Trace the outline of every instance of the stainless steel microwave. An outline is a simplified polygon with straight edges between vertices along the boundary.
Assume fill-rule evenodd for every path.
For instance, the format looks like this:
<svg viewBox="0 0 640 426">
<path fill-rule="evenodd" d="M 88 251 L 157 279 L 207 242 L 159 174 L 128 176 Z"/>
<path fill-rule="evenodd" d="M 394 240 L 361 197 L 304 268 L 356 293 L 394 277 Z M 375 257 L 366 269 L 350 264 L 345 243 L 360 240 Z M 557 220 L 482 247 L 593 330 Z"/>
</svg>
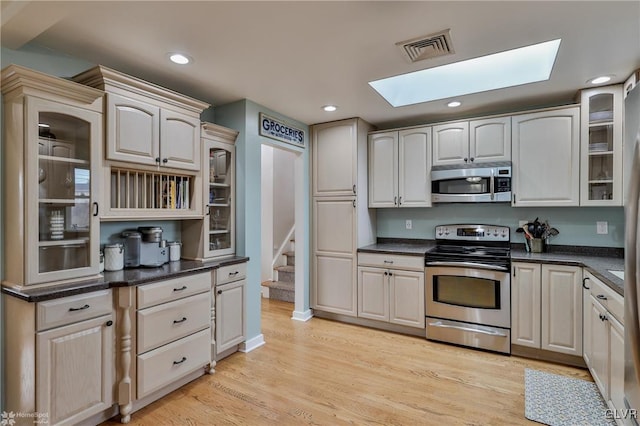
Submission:
<svg viewBox="0 0 640 426">
<path fill-rule="evenodd" d="M 432 193 L 432 203 L 439 203 L 497 202 L 511 202 L 511 181 L 512 173 L 511 162 L 495 162 L 493 163 L 460 165 L 456 166 L 434 166 L 431 171 Z"/>
</svg>

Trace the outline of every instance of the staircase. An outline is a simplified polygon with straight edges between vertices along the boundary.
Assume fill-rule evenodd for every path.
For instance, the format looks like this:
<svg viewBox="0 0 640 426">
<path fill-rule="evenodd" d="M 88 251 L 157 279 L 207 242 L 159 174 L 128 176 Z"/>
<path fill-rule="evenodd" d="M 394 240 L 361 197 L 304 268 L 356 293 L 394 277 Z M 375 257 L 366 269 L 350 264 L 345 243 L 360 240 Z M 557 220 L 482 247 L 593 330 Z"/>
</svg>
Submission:
<svg viewBox="0 0 640 426">
<path fill-rule="evenodd" d="M 267 281 L 262 283 L 263 286 L 268 287 L 269 291 L 269 299 L 273 299 L 288 302 L 294 303 L 295 299 L 295 253 L 293 250 L 294 241 L 292 239 L 291 244 L 291 251 L 283 252 L 282 255 L 286 258 L 285 265 L 274 267 L 275 272 L 276 281 Z"/>
</svg>

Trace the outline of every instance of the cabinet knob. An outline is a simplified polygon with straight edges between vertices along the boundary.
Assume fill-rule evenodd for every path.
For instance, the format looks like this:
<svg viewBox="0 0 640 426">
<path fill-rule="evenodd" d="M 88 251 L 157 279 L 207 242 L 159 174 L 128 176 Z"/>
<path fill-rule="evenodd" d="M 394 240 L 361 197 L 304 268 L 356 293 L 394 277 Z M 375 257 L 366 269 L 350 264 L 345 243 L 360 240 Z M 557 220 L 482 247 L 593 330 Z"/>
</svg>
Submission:
<svg viewBox="0 0 640 426">
<path fill-rule="evenodd" d="M 465 157 L 464 160 L 465 163 L 468 162 L 468 158 Z"/>
<path fill-rule="evenodd" d="M 160 163 L 160 159 L 161 161 L 160 157 L 156 157 L 155 160 L 156 163 Z"/>
<path fill-rule="evenodd" d="M 222 294 L 222 290 L 217 290 L 217 294 L 219 295 Z"/>
<path fill-rule="evenodd" d="M 166 164 L 168 161 L 167 157 L 166 159 L 165 157 L 163 160 L 162 158 L 162 163 Z"/>
<path fill-rule="evenodd" d="M 108 327 L 113 325 L 113 321 L 112 320 L 108 320 L 105 325 L 108 326 Z"/>
<path fill-rule="evenodd" d="M 474 157 L 471 157 L 470 160 L 470 162 L 474 162 Z"/>
<path fill-rule="evenodd" d="M 388 272 L 385 271 L 384 274 L 386 277 L 388 274 Z"/>
</svg>

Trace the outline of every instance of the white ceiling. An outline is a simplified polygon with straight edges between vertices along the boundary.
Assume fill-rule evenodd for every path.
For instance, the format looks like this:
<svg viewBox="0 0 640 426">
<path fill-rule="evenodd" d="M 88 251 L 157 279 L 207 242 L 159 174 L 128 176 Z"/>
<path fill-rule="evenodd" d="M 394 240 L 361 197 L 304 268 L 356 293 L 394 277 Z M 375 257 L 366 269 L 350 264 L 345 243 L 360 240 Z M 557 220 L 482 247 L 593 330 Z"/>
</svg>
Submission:
<svg viewBox="0 0 640 426">
<path fill-rule="evenodd" d="M 4 47 L 15 49 L 30 43 L 125 72 L 214 104 L 219 105 L 246 98 L 307 124 L 358 116 L 382 128 L 460 117 L 572 102 L 590 77 L 613 73 L 615 82 L 623 82 L 640 64 L 640 1 L 580 1 L 551 2 L 541 1 L 484 2 L 372 1 L 223 2 L 215 1 L 132 1 L 36 2 L 2 0 L 1 42 Z M 368 85 L 368 81 L 515 48 L 558 38 L 563 40 L 549 81 L 459 97 L 464 105 L 454 111 L 446 107 L 447 99 L 394 109 Z M 394 43 L 451 28 L 454 54 L 409 64 Z M 166 54 L 175 51 L 185 52 L 196 60 L 183 67 L 168 62 Z M 337 103 L 339 110 L 332 113 L 322 112 L 320 106 Z"/>
</svg>

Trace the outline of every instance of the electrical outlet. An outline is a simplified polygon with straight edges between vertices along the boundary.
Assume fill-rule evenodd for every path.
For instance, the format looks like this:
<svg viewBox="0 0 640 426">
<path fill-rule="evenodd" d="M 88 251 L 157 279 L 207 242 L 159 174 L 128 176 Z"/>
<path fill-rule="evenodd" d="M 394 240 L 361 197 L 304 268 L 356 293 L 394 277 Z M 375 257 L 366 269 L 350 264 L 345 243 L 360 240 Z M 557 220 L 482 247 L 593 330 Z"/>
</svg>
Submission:
<svg viewBox="0 0 640 426">
<path fill-rule="evenodd" d="M 518 227 L 522 227 L 528 223 L 528 221 L 526 220 L 519 220 L 518 225 Z"/>
<path fill-rule="evenodd" d="M 598 221 L 597 224 L 597 234 L 608 234 L 608 222 L 606 221 Z"/>
<path fill-rule="evenodd" d="M 412 220 L 406 220 L 405 225 L 405 226 L 407 230 L 411 230 L 412 228 Z"/>
</svg>

